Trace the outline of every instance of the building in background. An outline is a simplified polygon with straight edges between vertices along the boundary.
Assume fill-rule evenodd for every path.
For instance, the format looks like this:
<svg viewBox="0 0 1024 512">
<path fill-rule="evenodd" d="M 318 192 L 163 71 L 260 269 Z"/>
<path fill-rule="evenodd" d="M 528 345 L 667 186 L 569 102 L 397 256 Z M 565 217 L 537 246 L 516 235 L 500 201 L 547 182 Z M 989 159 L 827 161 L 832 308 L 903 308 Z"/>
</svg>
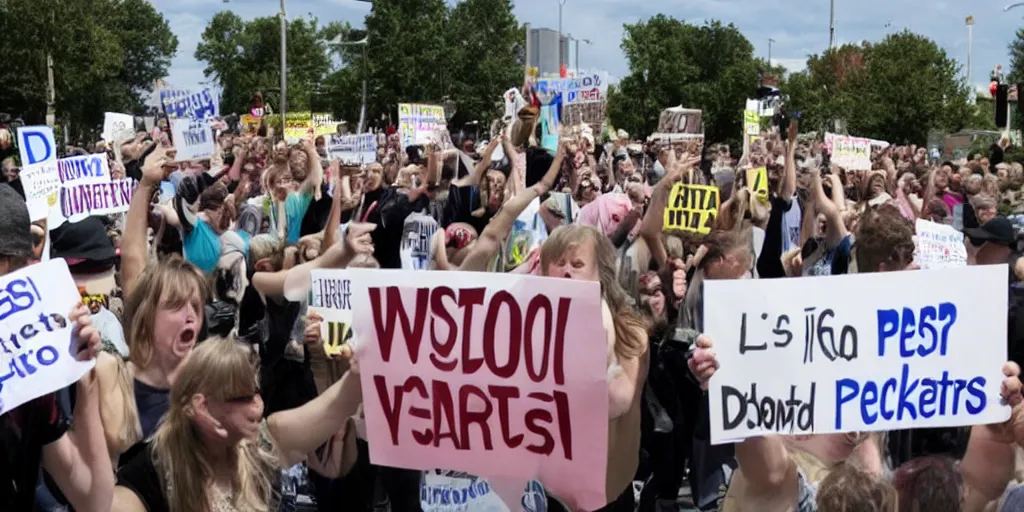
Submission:
<svg viewBox="0 0 1024 512">
<path fill-rule="evenodd" d="M 529 66 L 537 69 L 540 76 L 560 75 L 560 63 L 565 63 L 566 67 L 571 67 L 569 60 L 569 38 L 563 33 L 560 38 L 558 31 L 546 28 L 530 29 L 530 44 L 531 52 Z"/>
</svg>

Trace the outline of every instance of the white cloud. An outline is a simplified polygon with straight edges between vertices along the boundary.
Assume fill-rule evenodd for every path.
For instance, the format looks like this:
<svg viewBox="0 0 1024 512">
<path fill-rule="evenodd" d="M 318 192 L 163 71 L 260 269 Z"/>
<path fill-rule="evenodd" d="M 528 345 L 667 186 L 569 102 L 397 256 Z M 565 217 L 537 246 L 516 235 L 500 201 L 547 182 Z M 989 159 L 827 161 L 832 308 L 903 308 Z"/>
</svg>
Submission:
<svg viewBox="0 0 1024 512">
<path fill-rule="evenodd" d="M 580 61 L 583 67 L 606 70 L 616 76 L 628 75 L 628 65 L 620 48 L 624 24 L 635 22 L 661 12 L 697 23 L 709 18 L 735 24 L 752 43 L 758 56 L 767 57 L 769 39 L 773 39 L 772 50 L 773 60 L 793 72 L 803 69 L 807 55 L 821 53 L 828 45 L 829 5 L 827 1 L 811 2 L 804 0 L 667 0 L 649 3 L 632 0 L 567 0 L 563 10 L 562 31 L 592 41 L 593 45 L 580 45 Z M 857 2 L 836 2 L 836 41 L 878 41 L 887 34 L 906 28 L 931 38 L 965 66 L 967 58 L 967 33 L 963 20 L 969 13 L 975 17 L 973 72 L 975 78 L 985 75 L 998 63 L 1008 66 L 1007 45 L 1012 39 L 1020 23 L 1019 12 L 1003 13 L 999 5 L 978 3 L 968 0 L 943 0 L 925 7 L 916 0 L 861 0 Z M 202 64 L 195 61 L 193 54 L 205 25 L 218 10 L 231 9 L 245 19 L 276 15 L 279 3 L 272 0 L 232 0 L 228 3 L 214 0 L 151 0 L 167 18 L 180 43 L 178 54 L 173 61 L 168 82 L 180 87 L 198 87 L 203 80 Z M 286 0 L 289 17 L 314 15 L 323 23 L 338 20 L 361 25 L 370 5 L 354 0 Z M 520 0 L 515 2 L 515 12 L 521 21 L 536 27 L 558 28 L 558 6 L 556 0 Z"/>
</svg>

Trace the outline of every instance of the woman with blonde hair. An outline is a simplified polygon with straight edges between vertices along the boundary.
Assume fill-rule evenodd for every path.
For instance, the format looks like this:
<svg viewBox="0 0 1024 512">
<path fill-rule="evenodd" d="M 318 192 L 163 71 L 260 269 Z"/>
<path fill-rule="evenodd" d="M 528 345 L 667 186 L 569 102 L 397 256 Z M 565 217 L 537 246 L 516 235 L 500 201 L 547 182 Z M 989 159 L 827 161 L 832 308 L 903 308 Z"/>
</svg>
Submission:
<svg viewBox="0 0 1024 512">
<path fill-rule="evenodd" d="M 127 217 L 122 245 L 122 286 L 126 299 L 123 323 L 130 356 L 127 363 L 114 356 L 102 353 L 98 359 L 96 370 L 101 393 L 101 412 L 109 452 L 112 458 L 116 458 L 134 444 L 152 433 L 167 410 L 169 391 L 183 362 L 200 338 L 204 317 L 204 305 L 209 293 L 208 279 L 198 268 L 176 256 L 155 265 L 148 265 L 146 228 L 148 221 L 147 211 L 149 199 L 157 190 L 170 160 L 164 148 L 158 148 L 146 160 L 143 179 L 136 190 Z"/>
<path fill-rule="evenodd" d="M 575 224 L 557 228 L 542 245 L 540 253 L 541 274 L 545 276 L 600 282 L 601 288 L 603 322 L 607 333 L 609 404 L 608 445 L 608 460 L 606 478 L 606 499 L 608 504 L 602 511 L 631 511 L 635 505 L 631 482 L 638 466 L 640 445 L 641 393 L 648 370 L 647 328 L 629 302 L 627 294 L 617 280 L 616 253 L 610 241 L 603 233 L 592 227 Z"/>
<path fill-rule="evenodd" d="M 359 380 L 354 374 L 345 377 L 313 401 L 299 408 L 278 413 L 264 421 L 257 373 L 249 351 L 233 340 L 211 339 L 195 349 L 183 366 L 171 392 L 169 414 L 145 448 L 120 470 L 112 510 L 118 512 L 260 512 L 276 510 L 281 495 L 278 480 L 279 471 L 301 461 L 345 427 L 361 399 Z M 329 466 L 334 477 L 346 473 L 354 462 L 354 454 L 345 454 L 343 449 Z"/>
</svg>

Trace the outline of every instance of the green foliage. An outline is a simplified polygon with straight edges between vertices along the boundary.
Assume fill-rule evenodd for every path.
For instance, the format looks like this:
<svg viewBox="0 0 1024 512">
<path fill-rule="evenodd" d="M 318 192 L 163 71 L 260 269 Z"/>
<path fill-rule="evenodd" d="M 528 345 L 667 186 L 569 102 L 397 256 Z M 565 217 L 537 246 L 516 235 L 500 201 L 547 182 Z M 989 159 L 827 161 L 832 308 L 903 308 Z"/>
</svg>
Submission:
<svg viewBox="0 0 1024 512">
<path fill-rule="evenodd" d="M 206 63 L 204 76 L 221 86 L 221 111 L 225 113 L 247 113 L 253 92 L 260 91 L 264 93 L 264 99 L 273 106 L 275 111 L 280 110 L 280 53 L 281 33 L 279 17 L 262 17 L 246 22 L 229 10 L 216 13 L 205 30 L 195 53 L 195 58 Z M 332 24 L 321 30 L 316 19 L 298 18 L 287 23 L 287 62 L 288 66 L 287 101 L 289 111 L 310 110 L 315 91 L 328 72 L 327 36 L 337 35 L 339 28 Z"/>
<path fill-rule="evenodd" d="M 929 38 L 905 31 L 890 35 L 880 42 L 844 46 L 809 58 L 807 71 L 789 76 L 782 90 L 790 97 L 790 110 L 801 111 L 806 129 L 830 129 L 832 120 L 845 120 L 850 134 L 898 143 L 924 144 L 931 129 L 954 132 L 966 127 L 974 112 L 967 102 L 969 88 L 959 77 L 959 65 Z"/>
<path fill-rule="evenodd" d="M 708 140 L 722 141 L 739 139 L 742 128 L 742 113 L 746 99 L 754 94 L 758 79 L 758 64 L 753 55 L 753 47 L 734 25 L 711 21 L 701 26 L 691 25 L 671 17 L 660 14 L 648 20 L 625 26 L 625 34 L 622 46 L 629 62 L 630 72 L 609 96 L 608 113 L 615 126 L 638 136 L 649 134 L 656 130 L 660 111 L 674 106 L 703 109 L 705 133 Z"/>
<path fill-rule="evenodd" d="M 33 124 L 46 122 L 47 52 L 53 57 L 57 121 L 70 123 L 70 135 L 77 137 L 98 130 L 106 110 L 141 114 L 144 96 L 152 89 L 154 81 L 165 76 L 179 42 L 162 16 L 148 0 L 8 0 L 0 3 L 0 30 L 5 36 L 0 51 L 0 103 L 2 110 Z"/>
</svg>

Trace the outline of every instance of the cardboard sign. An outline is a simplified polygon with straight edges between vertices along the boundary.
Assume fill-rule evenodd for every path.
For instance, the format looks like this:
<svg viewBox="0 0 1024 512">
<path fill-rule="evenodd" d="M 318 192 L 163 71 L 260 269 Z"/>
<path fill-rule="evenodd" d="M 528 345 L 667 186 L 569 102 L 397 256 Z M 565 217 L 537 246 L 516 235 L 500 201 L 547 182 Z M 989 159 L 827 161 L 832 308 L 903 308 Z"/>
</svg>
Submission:
<svg viewBox="0 0 1024 512">
<path fill-rule="evenodd" d="M 160 91 L 160 101 L 168 117 L 173 120 L 180 119 L 211 120 L 220 116 L 218 99 L 208 88 L 196 93 L 186 90 L 170 90 L 166 89 Z"/>
<path fill-rule="evenodd" d="M 1002 422 L 1009 418 L 1010 408 L 1000 402 L 1001 368 L 1007 358 L 1006 338 L 1007 320 L 1006 265 L 922 271 L 909 271 L 771 280 L 709 280 L 704 283 L 705 332 L 712 340 L 721 367 L 710 380 L 709 399 L 712 443 L 719 444 L 767 434 L 808 434 L 966 426 Z M 963 283 L 970 283 L 972 294 L 964 294 Z"/>
<path fill-rule="evenodd" d="M 52 206 L 48 218 L 48 226 L 50 230 L 55 229 L 65 222 L 78 222 L 90 216 L 109 215 L 127 212 L 133 195 L 136 183 L 132 177 L 103 183 L 70 184 L 62 187 L 59 194 L 59 201 Z"/>
<path fill-rule="evenodd" d="M 584 511 L 604 507 L 608 410 L 605 335 L 602 325 L 599 283 L 510 274 L 346 269 L 352 284 L 352 300 L 359 308 L 355 317 L 356 336 L 362 341 L 358 353 L 371 461 L 378 465 L 423 470 L 439 468 L 462 471 L 488 479 L 539 480 L 554 494 L 574 502 Z"/>
<path fill-rule="evenodd" d="M 115 143 L 120 143 L 134 138 L 135 134 L 135 121 L 133 116 L 125 114 L 105 112 L 104 126 L 102 136 L 104 140 Z"/>
<path fill-rule="evenodd" d="M 922 269 L 953 268 L 967 266 L 967 253 L 964 241 L 964 235 L 953 227 L 917 218 L 916 227 L 914 262 Z"/>
<path fill-rule="evenodd" d="M 109 164 L 106 154 L 91 154 L 59 159 L 57 163 L 58 176 L 61 183 L 65 186 L 105 183 L 109 183 L 111 179 Z"/>
<path fill-rule="evenodd" d="M 346 165 L 363 165 L 376 162 L 378 143 L 375 133 L 356 135 L 332 135 L 327 148 L 331 159 L 336 159 Z"/>
<path fill-rule="evenodd" d="M 348 278 L 345 270 L 331 270 L 315 269 L 310 272 L 311 279 L 310 298 L 309 303 L 311 312 L 315 312 L 323 318 L 321 325 L 321 335 L 324 342 L 324 351 L 329 356 L 340 354 L 342 346 L 347 344 L 355 348 L 355 342 L 353 324 L 353 311 L 351 293 L 351 282 Z"/>
<path fill-rule="evenodd" d="M 696 185 L 677 183 L 672 190 L 665 210 L 664 231 L 681 230 L 705 234 L 710 232 L 718 212 L 719 202 L 719 191 L 717 186 L 711 185 Z"/>
<path fill-rule="evenodd" d="M 824 139 L 824 143 L 830 154 L 831 163 L 847 170 L 871 170 L 871 147 L 878 147 L 883 149 L 889 146 L 888 142 L 852 136 L 826 133 Z"/>
<path fill-rule="evenodd" d="M 764 166 L 754 169 L 747 169 L 746 173 L 747 187 L 753 195 L 763 202 L 768 202 L 768 182 L 767 170 Z"/>
<path fill-rule="evenodd" d="M 588 73 L 577 77 L 565 78 L 543 78 L 536 81 L 536 89 L 541 95 L 561 93 L 560 101 L 563 106 L 567 106 L 580 104 L 599 103 L 606 99 L 608 93 L 609 75 L 604 72 L 599 73 Z"/>
<path fill-rule="evenodd" d="M 0 416 L 31 400 L 66 387 L 76 382 L 95 365 L 95 361 L 79 362 L 75 360 L 77 344 L 72 338 L 72 325 L 69 318 L 71 311 L 82 300 L 64 259 L 54 259 L 47 262 L 31 265 L 19 271 L 0 277 L 0 370 Z"/>
<path fill-rule="evenodd" d="M 171 119 L 172 134 L 174 146 L 177 151 L 176 159 L 180 161 L 205 159 L 212 157 L 215 151 L 215 142 L 209 124 L 206 122 L 189 119 Z"/>
<path fill-rule="evenodd" d="M 17 129 L 17 139 L 22 168 L 20 175 L 26 196 L 26 202 L 32 221 L 45 219 L 49 210 L 51 199 L 59 188 L 59 178 L 57 178 L 57 147 L 52 128 L 45 126 L 28 126 Z"/>
<path fill-rule="evenodd" d="M 403 147 L 430 143 L 435 132 L 448 127 L 443 107 L 434 105 L 412 104 L 399 104 L 399 131 Z"/>
</svg>

